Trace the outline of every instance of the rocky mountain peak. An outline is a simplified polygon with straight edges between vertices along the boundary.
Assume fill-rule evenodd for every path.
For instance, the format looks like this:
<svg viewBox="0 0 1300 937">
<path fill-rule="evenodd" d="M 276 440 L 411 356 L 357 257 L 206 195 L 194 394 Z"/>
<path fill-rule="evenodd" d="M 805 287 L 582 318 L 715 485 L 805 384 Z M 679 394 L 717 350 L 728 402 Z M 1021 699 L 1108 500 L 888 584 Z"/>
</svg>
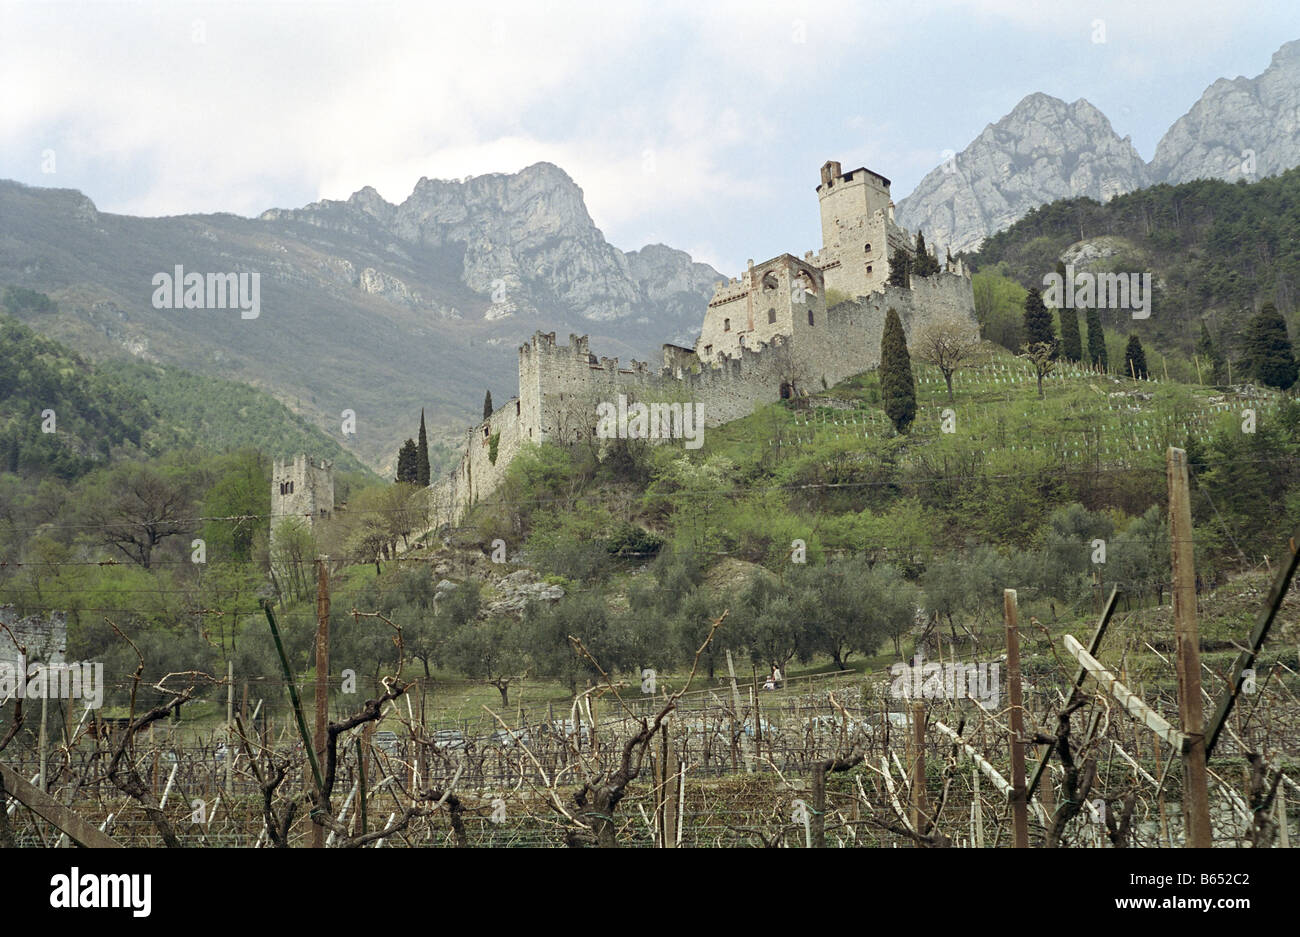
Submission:
<svg viewBox="0 0 1300 937">
<path fill-rule="evenodd" d="M 1119 137 L 1104 114 L 1084 98 L 1070 103 L 1040 92 L 1027 95 L 1004 117 L 987 127 L 968 147 L 924 177 L 914 191 L 898 203 L 897 218 L 906 228 L 924 230 L 929 241 L 959 250 L 976 248 L 987 235 L 1008 226 L 1032 208 L 1060 198 L 1087 196 L 1101 201 L 1160 181 L 1174 184 L 1200 178 L 1231 180 L 1259 178 L 1300 165 L 1300 39 L 1283 44 L 1273 55 L 1268 69 L 1254 78 L 1222 78 L 1214 82 L 1191 109 L 1172 125 L 1160 142 L 1150 165 L 1141 160 L 1128 137 Z"/>
<path fill-rule="evenodd" d="M 1286 42 L 1273 54 L 1270 64 L 1270 68 L 1279 68 L 1288 65 L 1300 65 L 1300 39 Z"/>
<path fill-rule="evenodd" d="M 974 249 L 987 235 L 1009 225 L 1033 207 L 1055 199 L 1086 195 L 1102 201 L 1150 183 L 1145 164 L 1128 139 L 1119 137 L 1104 114 L 1084 98 L 1071 103 L 1040 92 L 1027 95 L 1004 117 L 989 126 L 953 159 L 930 172 L 911 194 L 898 203 L 897 216 L 904 228 L 925 231 L 928 242 L 958 250 Z"/>
<path fill-rule="evenodd" d="M 1174 184 L 1200 178 L 1231 180 L 1260 178 L 1300 165 L 1300 40 L 1285 43 L 1273 54 L 1269 67 L 1255 78 L 1219 79 L 1209 87 L 1187 113 L 1174 123 L 1158 144 L 1150 169 L 1157 180 Z"/>
</svg>

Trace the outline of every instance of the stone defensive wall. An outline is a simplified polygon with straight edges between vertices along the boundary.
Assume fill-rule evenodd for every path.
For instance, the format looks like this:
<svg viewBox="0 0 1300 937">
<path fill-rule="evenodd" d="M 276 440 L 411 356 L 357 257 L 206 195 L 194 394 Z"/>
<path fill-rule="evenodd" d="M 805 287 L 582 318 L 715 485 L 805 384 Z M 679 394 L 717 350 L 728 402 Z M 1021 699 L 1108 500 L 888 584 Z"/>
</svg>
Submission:
<svg viewBox="0 0 1300 937">
<path fill-rule="evenodd" d="M 470 507 L 497 489 L 503 481 L 506 470 L 521 448 L 521 401 L 517 396 L 493 412 L 491 416 L 465 433 L 464 454 L 454 470 L 432 483 L 429 490 L 432 527 L 459 524 Z M 493 436 L 496 440 L 495 461 L 493 457 Z M 527 433 L 524 429 L 522 434 L 526 439 Z"/>
<path fill-rule="evenodd" d="M 879 367 L 884 321 L 890 307 L 898 312 L 910 349 L 920 326 L 933 319 L 954 316 L 975 320 L 971 279 L 959 274 L 942 272 L 928 278 L 913 278 L 911 288 L 887 286 L 881 291 L 839 304 L 825 312 L 825 328 L 819 323 L 810 326 L 797 318 L 793 345 L 799 362 L 803 391 L 816 392 L 855 375 Z"/>
<path fill-rule="evenodd" d="M 67 643 L 67 613 L 60 611 L 50 612 L 48 618 L 38 615 L 20 617 L 12 605 L 0 606 L 0 621 L 5 627 L 0 629 L 0 664 L 6 664 L 15 671 L 25 659 L 18 647 L 24 647 L 26 664 L 43 663 L 64 663 Z"/>
<path fill-rule="evenodd" d="M 432 526 L 459 525 L 469 508 L 498 489 L 512 460 L 525 445 L 544 442 L 575 443 L 592 437 L 597 421 L 596 405 L 616 402 L 620 393 L 630 401 L 693 404 L 707 428 L 748 416 L 760 407 L 781 400 L 782 393 L 811 394 L 879 365 L 884 318 L 889 307 L 896 308 L 910 343 L 918 327 L 932 317 L 951 314 L 975 319 L 971 280 L 963 275 L 944 272 L 928 278 L 914 278 L 910 288 L 890 287 L 820 313 L 811 325 L 796 316 L 793 335 L 775 337 L 771 343 L 721 358 L 714 366 L 703 365 L 691 350 L 665 344 L 662 367 L 652 369 L 648 363 L 592 355 L 586 336 L 570 335 L 568 343 L 558 344 L 555 333 L 536 333 L 519 351 L 519 394 L 466 434 L 466 452 L 457 468 L 430 487 Z"/>
</svg>

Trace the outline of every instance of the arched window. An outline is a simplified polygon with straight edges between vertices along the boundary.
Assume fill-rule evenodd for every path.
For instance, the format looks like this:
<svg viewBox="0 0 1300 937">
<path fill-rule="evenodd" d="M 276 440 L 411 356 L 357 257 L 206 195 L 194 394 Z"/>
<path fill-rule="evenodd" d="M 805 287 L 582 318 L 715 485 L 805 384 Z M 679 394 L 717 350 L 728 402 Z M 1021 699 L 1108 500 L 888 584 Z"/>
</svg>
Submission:
<svg viewBox="0 0 1300 937">
<path fill-rule="evenodd" d="M 814 314 L 811 308 L 807 312 L 808 322 L 809 326 L 814 326 Z"/>
<path fill-rule="evenodd" d="M 291 480 L 288 484 L 288 494 L 294 494 L 294 482 Z"/>
<path fill-rule="evenodd" d="M 870 253 L 872 249 L 872 245 L 870 243 L 866 243 L 864 249 L 866 253 Z"/>
<path fill-rule="evenodd" d="M 729 331 L 731 326 L 729 318 L 724 318 L 724 332 Z"/>
</svg>

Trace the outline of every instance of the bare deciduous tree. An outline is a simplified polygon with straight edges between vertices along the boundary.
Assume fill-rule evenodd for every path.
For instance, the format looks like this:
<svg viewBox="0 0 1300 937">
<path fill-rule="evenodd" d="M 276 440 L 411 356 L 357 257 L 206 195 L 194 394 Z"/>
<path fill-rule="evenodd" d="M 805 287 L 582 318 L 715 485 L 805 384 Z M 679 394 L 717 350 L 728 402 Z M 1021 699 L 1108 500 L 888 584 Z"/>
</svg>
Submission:
<svg viewBox="0 0 1300 937">
<path fill-rule="evenodd" d="M 167 538 L 188 532 L 192 526 L 190 494 L 185 485 L 165 476 L 151 466 L 128 463 L 111 468 L 98 488 L 93 490 L 87 519 L 97 528 L 103 541 L 146 569 L 150 568 L 154 550 Z"/>
<path fill-rule="evenodd" d="M 945 315 L 927 322 L 918 332 L 913 343 L 914 352 L 920 359 L 933 364 L 939 368 L 945 380 L 949 402 L 953 401 L 952 377 L 956 370 L 973 359 L 980 347 L 979 327 L 965 317 L 956 315 Z"/>
<path fill-rule="evenodd" d="M 1039 399 L 1044 398 L 1043 387 L 1043 378 L 1053 372 L 1057 363 L 1055 359 L 1056 351 L 1056 342 L 1039 342 L 1022 345 L 1022 353 L 1019 357 L 1026 359 L 1034 369 L 1037 379 L 1037 390 Z"/>
</svg>

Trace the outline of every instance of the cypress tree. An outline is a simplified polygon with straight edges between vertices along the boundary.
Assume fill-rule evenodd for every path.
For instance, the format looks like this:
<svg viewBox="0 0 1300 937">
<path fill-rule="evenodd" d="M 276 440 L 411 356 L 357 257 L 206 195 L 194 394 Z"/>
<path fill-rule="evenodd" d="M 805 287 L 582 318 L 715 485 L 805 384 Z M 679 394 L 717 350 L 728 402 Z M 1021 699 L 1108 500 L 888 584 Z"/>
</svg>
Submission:
<svg viewBox="0 0 1300 937">
<path fill-rule="evenodd" d="M 927 277 L 938 273 L 940 269 L 937 259 L 929 252 L 922 232 L 918 230 L 916 241 L 916 256 L 915 265 L 912 272 L 919 277 Z"/>
<path fill-rule="evenodd" d="M 1083 357 L 1081 336 L 1079 326 L 1077 311 L 1072 308 L 1061 308 L 1059 312 L 1061 319 L 1061 353 L 1066 360 L 1072 362 L 1080 362 Z"/>
<path fill-rule="evenodd" d="M 397 466 L 396 482 L 405 482 L 416 483 L 417 462 L 416 445 L 414 440 L 408 438 L 400 449 Z"/>
<path fill-rule="evenodd" d="M 490 390 L 486 392 L 483 408 L 483 419 L 485 420 L 489 418 L 494 410 Z"/>
<path fill-rule="evenodd" d="M 1284 390 L 1289 388 L 1297 381 L 1297 364 L 1288 335 L 1285 321 L 1272 302 L 1266 302 L 1248 325 L 1245 340 L 1245 349 L 1248 367 L 1251 375 L 1265 385 Z"/>
<path fill-rule="evenodd" d="M 431 470 L 428 449 L 428 444 L 424 413 L 422 408 L 417 446 L 417 460 L 416 483 L 423 487 L 429 487 Z"/>
<path fill-rule="evenodd" d="M 1058 311 L 1060 322 L 1061 344 L 1061 354 L 1068 362 L 1079 362 L 1083 361 L 1082 339 L 1079 326 L 1077 309 L 1061 307 Z M 1056 267 L 1056 272 L 1064 285 L 1067 273 L 1064 263 L 1058 260 Z"/>
<path fill-rule="evenodd" d="M 889 307 L 883 331 L 879 374 L 883 409 L 898 432 L 904 433 L 908 431 L 916 416 L 916 391 L 905 334 L 898 314 L 894 308 Z"/>
<path fill-rule="evenodd" d="M 1052 360 L 1056 359 L 1059 346 L 1055 333 L 1051 312 L 1046 306 L 1037 288 L 1030 288 L 1025 299 L 1023 321 L 1024 325 L 1023 338 L 1025 345 L 1030 346 L 1046 343 L 1053 345 Z"/>
<path fill-rule="evenodd" d="M 1139 338 L 1135 333 L 1131 333 L 1126 346 L 1125 353 L 1124 373 L 1142 380 L 1148 379 L 1148 374 L 1144 351 Z"/>
<path fill-rule="evenodd" d="M 1086 313 L 1087 333 L 1087 359 L 1090 366 L 1099 368 L 1105 373 L 1108 369 L 1108 354 L 1099 310 L 1094 307 L 1089 307 Z"/>
<path fill-rule="evenodd" d="M 909 254 L 905 251 L 896 251 L 889 256 L 889 265 L 890 269 L 887 284 L 891 286 L 906 288 L 910 287 L 910 277 L 912 270 L 912 263 Z"/>
<path fill-rule="evenodd" d="M 1212 339 L 1206 323 L 1202 320 L 1200 336 L 1196 344 L 1196 355 L 1205 360 L 1211 373 L 1211 383 L 1218 384 L 1221 378 L 1224 363 L 1222 354 Z"/>
</svg>

